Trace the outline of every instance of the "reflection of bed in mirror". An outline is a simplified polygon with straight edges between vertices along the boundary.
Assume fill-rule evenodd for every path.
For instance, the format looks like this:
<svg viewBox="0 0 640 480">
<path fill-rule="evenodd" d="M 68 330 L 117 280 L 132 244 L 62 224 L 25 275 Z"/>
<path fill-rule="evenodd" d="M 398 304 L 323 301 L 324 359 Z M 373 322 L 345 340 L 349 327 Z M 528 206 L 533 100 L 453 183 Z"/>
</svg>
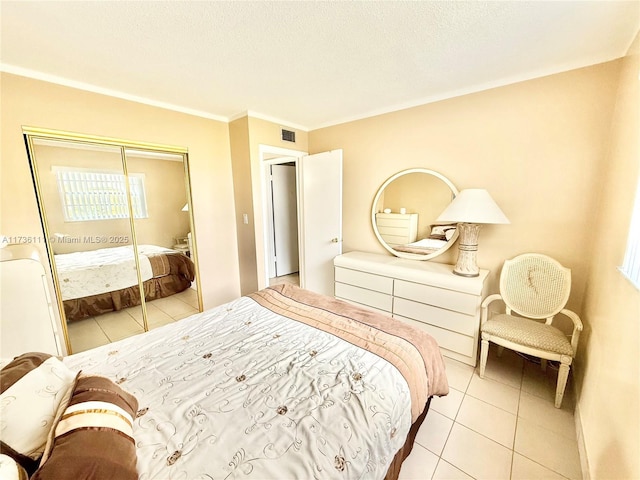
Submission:
<svg viewBox="0 0 640 480">
<path fill-rule="evenodd" d="M 132 246 L 123 246 L 71 253 L 54 255 L 60 282 L 61 295 L 67 321 L 70 322 L 133 306 L 140 305 L 139 285 L 135 259 Z M 146 301 L 162 298 L 181 292 L 190 287 L 195 278 L 195 266 L 190 258 L 174 250 L 152 245 L 138 245 L 140 271 Z"/>
<path fill-rule="evenodd" d="M 52 274 L 67 352 L 79 351 L 135 334 L 184 317 L 202 309 L 197 276 L 197 244 L 188 232 L 194 232 L 189 183 L 188 156 L 186 147 L 155 144 L 29 127 L 23 127 Z M 137 261 L 131 244 L 167 247 L 162 251 L 152 252 Z M 117 252 L 128 252 L 128 277 L 115 267 L 123 260 L 117 260 Z M 75 283 L 69 268 L 84 279 Z M 144 271 L 137 274 L 138 263 Z"/>
<path fill-rule="evenodd" d="M 456 225 L 431 225 L 431 232 L 429 236 L 416 241 L 401 245 L 394 245 L 393 249 L 400 252 L 423 255 L 431 254 L 438 251 L 446 246 L 449 241 L 454 235 L 456 231 Z"/>
<path fill-rule="evenodd" d="M 397 251 L 401 252 L 417 254 L 430 254 L 437 251 L 445 246 L 447 242 L 444 240 L 440 240 L 434 239 L 426 238 L 407 244 L 403 245 L 399 245 L 392 247 Z"/>
<path fill-rule="evenodd" d="M 375 195 L 371 212 L 374 232 L 383 247 L 395 256 L 418 260 L 428 260 L 445 252 L 457 240 L 457 229 L 451 225 L 447 225 L 449 231 L 446 236 L 444 231 L 436 230 L 443 225 L 434 225 L 437 218 L 448 205 L 458 192 L 454 185 L 440 173 L 428 169 L 414 168 L 397 173 L 385 181 Z"/>
</svg>

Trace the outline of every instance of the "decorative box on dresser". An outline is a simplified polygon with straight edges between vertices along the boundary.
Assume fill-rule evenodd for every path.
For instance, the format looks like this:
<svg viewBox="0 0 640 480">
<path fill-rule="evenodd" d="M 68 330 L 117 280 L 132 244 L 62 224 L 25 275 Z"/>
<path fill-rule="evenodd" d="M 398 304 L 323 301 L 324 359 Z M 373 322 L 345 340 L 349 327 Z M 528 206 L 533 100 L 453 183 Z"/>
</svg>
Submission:
<svg viewBox="0 0 640 480">
<path fill-rule="evenodd" d="M 335 297 L 376 310 L 425 330 L 437 340 L 443 355 L 475 366 L 477 361 L 481 301 L 485 295 L 485 288 L 488 270 L 480 270 L 479 277 L 469 278 L 453 275 L 453 265 L 422 261 L 409 260 L 386 255 L 361 252 L 350 252 L 334 258 L 335 274 Z"/>
</svg>

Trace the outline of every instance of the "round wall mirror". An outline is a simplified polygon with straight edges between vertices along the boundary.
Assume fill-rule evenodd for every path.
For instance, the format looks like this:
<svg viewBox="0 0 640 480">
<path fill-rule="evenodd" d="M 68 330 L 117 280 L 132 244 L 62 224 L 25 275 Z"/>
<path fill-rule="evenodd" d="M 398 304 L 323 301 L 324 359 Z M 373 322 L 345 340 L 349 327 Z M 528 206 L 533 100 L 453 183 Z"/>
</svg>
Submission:
<svg viewBox="0 0 640 480">
<path fill-rule="evenodd" d="M 428 169 L 415 168 L 399 172 L 384 182 L 377 192 L 372 205 L 372 225 L 376 236 L 383 246 L 395 256 L 411 259 L 424 260 L 433 258 L 443 253 L 453 245 L 458 235 L 456 224 L 435 222 L 438 217 L 459 192 L 451 181 L 439 173 Z"/>
</svg>

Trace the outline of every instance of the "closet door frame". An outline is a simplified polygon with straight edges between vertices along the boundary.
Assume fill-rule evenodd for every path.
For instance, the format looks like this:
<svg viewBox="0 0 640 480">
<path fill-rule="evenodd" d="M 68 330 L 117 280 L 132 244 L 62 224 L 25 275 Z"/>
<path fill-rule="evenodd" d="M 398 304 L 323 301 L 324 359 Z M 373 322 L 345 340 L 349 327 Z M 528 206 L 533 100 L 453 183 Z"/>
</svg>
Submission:
<svg viewBox="0 0 640 480">
<path fill-rule="evenodd" d="M 150 152 L 175 154 L 183 156 L 184 173 L 191 237 L 191 257 L 194 263 L 196 277 L 199 311 L 202 311 L 203 303 L 202 299 L 196 241 L 196 229 L 194 219 L 188 156 L 188 149 L 184 147 L 164 144 L 157 144 L 57 130 L 26 126 L 22 126 L 22 130 L 33 180 L 41 224 L 44 234 L 43 241 L 45 245 L 52 281 L 54 288 L 60 322 L 67 354 L 73 353 L 69 336 L 57 269 L 55 263 L 53 247 L 50 240 L 52 234 L 47 219 L 45 202 L 43 201 L 41 184 L 35 152 L 35 140 L 46 140 L 76 143 L 82 145 L 94 145 L 120 148 L 121 161 L 125 178 L 129 178 L 127 168 L 126 149 L 140 150 Z M 144 332 L 149 330 L 145 299 L 143 282 L 140 271 L 139 255 L 135 254 L 135 258 L 140 296 L 140 304 L 143 314 Z M 128 201 L 128 207 L 133 249 L 137 252 L 137 243 L 132 202 Z M 127 198 L 131 198 L 129 181 L 126 185 Z"/>
</svg>

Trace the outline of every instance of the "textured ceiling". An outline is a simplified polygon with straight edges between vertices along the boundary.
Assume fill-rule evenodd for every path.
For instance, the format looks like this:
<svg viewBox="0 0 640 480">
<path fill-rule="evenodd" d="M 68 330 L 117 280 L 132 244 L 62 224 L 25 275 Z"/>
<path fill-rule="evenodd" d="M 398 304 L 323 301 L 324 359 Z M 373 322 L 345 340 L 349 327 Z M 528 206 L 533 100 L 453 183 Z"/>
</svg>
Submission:
<svg viewBox="0 0 640 480">
<path fill-rule="evenodd" d="M 247 111 L 294 126 L 310 129 L 612 60 L 625 54 L 640 25 L 640 1 L 434 1 L 338 2 L 89 1 L 75 2 L 39 1 L 0 2 L 1 30 L 0 63 L 3 70 L 226 120 Z"/>
</svg>

